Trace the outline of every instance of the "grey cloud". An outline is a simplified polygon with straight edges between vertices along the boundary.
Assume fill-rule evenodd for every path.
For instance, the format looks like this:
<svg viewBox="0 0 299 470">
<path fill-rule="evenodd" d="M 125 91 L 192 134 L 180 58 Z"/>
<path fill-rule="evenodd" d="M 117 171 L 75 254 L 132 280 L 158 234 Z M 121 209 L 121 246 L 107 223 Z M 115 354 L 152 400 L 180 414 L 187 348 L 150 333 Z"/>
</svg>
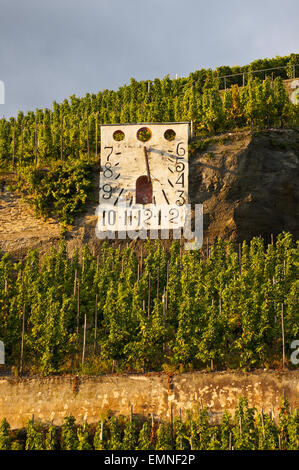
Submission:
<svg viewBox="0 0 299 470">
<path fill-rule="evenodd" d="M 6 85 L 6 105 L 0 105 L 0 115 L 4 114 L 8 117 L 17 113 L 20 108 L 25 111 L 39 107 L 49 107 L 54 100 L 60 101 L 72 94 L 81 96 L 88 92 L 96 92 L 105 88 L 116 89 L 133 77 L 139 80 L 165 76 L 166 74 L 183 76 L 194 70 L 222 65 L 245 64 L 255 59 L 296 52 L 299 5 L 296 0 L 251 0 L 251 2 L 207 0 L 86 0 L 0 0 L 0 80 L 4 80 Z"/>
</svg>

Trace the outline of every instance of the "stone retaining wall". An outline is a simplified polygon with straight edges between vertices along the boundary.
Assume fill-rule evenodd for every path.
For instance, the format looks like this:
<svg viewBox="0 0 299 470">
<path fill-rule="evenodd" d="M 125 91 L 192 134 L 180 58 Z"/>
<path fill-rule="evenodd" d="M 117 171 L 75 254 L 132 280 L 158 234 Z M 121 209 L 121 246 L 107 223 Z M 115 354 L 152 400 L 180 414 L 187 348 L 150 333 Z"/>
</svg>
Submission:
<svg viewBox="0 0 299 470">
<path fill-rule="evenodd" d="M 171 376 L 166 374 L 85 376 L 58 376 L 43 378 L 39 377 L 23 378 L 0 377 L 0 420 L 5 416 L 12 428 L 21 428 L 33 414 L 35 419 L 47 423 L 51 421 L 57 425 L 62 424 L 64 416 L 72 414 L 80 424 L 86 419 L 90 423 L 96 422 L 108 411 L 118 414 L 128 414 L 132 404 L 134 414 L 153 415 L 162 419 L 169 419 L 171 407 L 175 416 L 181 411 L 184 417 L 186 410 L 206 405 L 211 412 L 211 417 L 216 421 L 226 409 L 233 412 L 240 396 L 248 397 L 249 405 L 266 412 L 273 409 L 277 417 L 283 393 L 293 408 L 299 408 L 299 371 L 278 372 L 268 371 L 258 371 L 249 373 L 218 372 L 210 373 L 194 372 Z"/>
</svg>

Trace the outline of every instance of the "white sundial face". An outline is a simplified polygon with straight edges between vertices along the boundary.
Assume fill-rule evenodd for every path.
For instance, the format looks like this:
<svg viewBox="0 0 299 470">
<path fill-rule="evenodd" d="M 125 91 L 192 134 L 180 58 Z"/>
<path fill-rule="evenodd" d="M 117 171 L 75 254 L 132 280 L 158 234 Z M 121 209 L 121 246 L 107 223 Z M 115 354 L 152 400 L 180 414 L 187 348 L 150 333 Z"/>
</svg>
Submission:
<svg viewBox="0 0 299 470">
<path fill-rule="evenodd" d="M 168 218 L 173 220 L 173 210 L 178 223 L 182 209 L 188 202 L 188 145 L 189 127 L 188 123 L 167 123 L 159 124 L 148 124 L 106 125 L 101 126 L 101 164 L 100 187 L 100 208 L 105 211 L 106 223 L 109 215 L 109 227 L 117 232 L 119 228 L 116 222 L 121 211 L 119 205 L 126 205 L 131 211 L 130 218 L 135 220 L 137 225 L 142 225 L 144 218 L 149 215 L 156 228 L 160 229 L 167 225 L 167 212 Z M 168 227 L 172 228 L 174 221 L 168 223 Z"/>
</svg>

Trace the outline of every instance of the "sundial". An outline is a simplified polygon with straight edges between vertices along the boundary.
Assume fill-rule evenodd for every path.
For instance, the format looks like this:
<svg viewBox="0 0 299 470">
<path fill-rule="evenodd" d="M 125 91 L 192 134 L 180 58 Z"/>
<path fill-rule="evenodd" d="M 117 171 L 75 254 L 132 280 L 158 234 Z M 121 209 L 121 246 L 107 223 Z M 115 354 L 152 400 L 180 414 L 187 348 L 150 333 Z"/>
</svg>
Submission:
<svg viewBox="0 0 299 470">
<path fill-rule="evenodd" d="M 103 234 L 107 233 L 139 230 L 144 229 L 148 230 L 179 229 L 183 227 L 186 207 L 188 203 L 188 177 L 189 167 L 188 154 L 189 122 L 180 123 L 156 123 L 101 125 L 101 163 L 100 188 L 97 231 Z"/>
</svg>

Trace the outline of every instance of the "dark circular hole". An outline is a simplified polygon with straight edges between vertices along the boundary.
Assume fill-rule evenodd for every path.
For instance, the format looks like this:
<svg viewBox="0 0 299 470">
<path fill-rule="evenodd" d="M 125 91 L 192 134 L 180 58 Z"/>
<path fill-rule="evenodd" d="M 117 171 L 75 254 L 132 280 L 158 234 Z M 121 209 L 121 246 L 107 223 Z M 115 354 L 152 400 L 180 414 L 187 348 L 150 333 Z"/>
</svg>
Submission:
<svg viewBox="0 0 299 470">
<path fill-rule="evenodd" d="M 164 134 L 164 138 L 169 141 L 173 141 L 175 139 L 176 135 L 175 131 L 173 129 L 170 129 L 166 130 Z"/>
<path fill-rule="evenodd" d="M 113 134 L 113 139 L 116 141 L 120 141 L 124 140 L 125 136 L 124 132 L 120 130 L 116 130 Z"/>
<path fill-rule="evenodd" d="M 143 127 L 138 130 L 137 135 L 138 140 L 142 141 L 143 142 L 147 142 L 152 136 L 151 130 L 146 127 Z"/>
</svg>

